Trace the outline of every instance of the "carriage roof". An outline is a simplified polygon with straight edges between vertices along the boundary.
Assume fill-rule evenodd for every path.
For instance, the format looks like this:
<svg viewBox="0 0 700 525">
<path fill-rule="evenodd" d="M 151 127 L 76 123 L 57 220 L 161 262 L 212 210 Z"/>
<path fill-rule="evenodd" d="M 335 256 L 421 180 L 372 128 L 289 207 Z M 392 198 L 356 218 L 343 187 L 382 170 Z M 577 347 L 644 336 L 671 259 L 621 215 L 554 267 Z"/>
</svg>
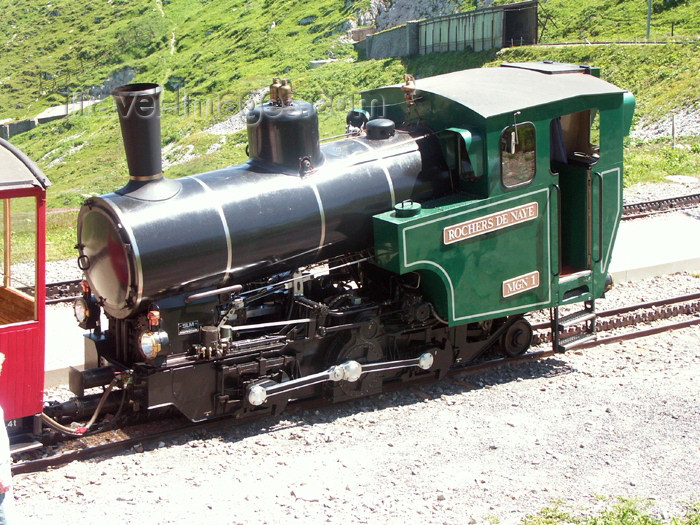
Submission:
<svg viewBox="0 0 700 525">
<path fill-rule="evenodd" d="M 48 179 L 42 172 L 28 157 L 17 148 L 5 140 L 0 139 L 0 192 L 7 190 L 24 189 L 38 187 L 44 190 L 51 184 Z"/>
</svg>

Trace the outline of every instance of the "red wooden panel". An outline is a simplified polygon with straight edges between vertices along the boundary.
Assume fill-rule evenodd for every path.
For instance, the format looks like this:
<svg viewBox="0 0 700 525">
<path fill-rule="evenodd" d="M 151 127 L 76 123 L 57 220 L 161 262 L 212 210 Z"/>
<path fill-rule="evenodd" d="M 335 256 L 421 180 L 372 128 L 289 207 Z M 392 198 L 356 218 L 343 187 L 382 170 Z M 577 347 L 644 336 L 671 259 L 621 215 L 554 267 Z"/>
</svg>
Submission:
<svg viewBox="0 0 700 525">
<path fill-rule="evenodd" d="M 17 418 L 40 413 L 43 407 L 44 367 L 44 324 L 35 321 L 8 326 L 0 327 L 0 350 L 5 356 L 2 374 L 0 378 L 0 403 L 3 408 L 6 420 Z"/>
<path fill-rule="evenodd" d="M 45 323 L 45 218 L 46 208 L 45 189 L 37 187 L 11 190 L 0 190 L 0 198 L 15 198 L 32 196 L 36 198 L 36 280 L 35 285 L 36 321 L 0 326 L 0 350 L 6 357 L 0 377 L 0 403 L 3 407 L 5 419 L 9 420 L 36 414 L 43 411 Z"/>
<path fill-rule="evenodd" d="M 45 191 L 43 189 L 36 187 L 32 188 L 14 189 L 9 190 L 0 188 L 0 198 L 16 198 L 33 196 L 37 196 L 37 197 L 45 195 Z"/>
</svg>

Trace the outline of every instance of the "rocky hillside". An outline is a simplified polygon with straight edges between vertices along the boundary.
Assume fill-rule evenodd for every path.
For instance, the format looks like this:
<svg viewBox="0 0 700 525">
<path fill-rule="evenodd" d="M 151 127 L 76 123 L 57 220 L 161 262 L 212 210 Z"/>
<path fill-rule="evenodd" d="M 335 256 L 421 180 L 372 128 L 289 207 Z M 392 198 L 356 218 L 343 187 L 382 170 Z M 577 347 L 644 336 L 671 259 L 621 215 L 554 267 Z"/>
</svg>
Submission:
<svg viewBox="0 0 700 525">
<path fill-rule="evenodd" d="M 373 25 L 379 30 L 387 29 L 410 21 L 456 13 L 462 5 L 455 0 L 371 0 L 369 8 L 362 13 L 359 19 L 360 25 Z"/>
</svg>

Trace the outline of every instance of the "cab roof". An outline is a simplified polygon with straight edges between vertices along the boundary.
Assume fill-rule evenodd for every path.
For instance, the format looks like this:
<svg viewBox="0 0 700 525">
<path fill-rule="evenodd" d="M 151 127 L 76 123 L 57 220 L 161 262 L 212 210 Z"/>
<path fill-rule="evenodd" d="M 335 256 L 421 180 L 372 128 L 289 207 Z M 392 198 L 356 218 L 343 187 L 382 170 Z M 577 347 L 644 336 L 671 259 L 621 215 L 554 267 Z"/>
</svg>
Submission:
<svg viewBox="0 0 700 525">
<path fill-rule="evenodd" d="M 3 139 L 0 139 L 0 191 L 38 187 L 45 190 L 50 184 L 50 182 L 37 166 L 23 153 L 17 148 Z"/>
<path fill-rule="evenodd" d="M 590 69 L 583 66 L 546 62 L 505 64 L 498 68 L 484 68 L 470 69 L 416 80 L 417 97 L 424 93 L 431 93 L 451 100 L 469 108 L 486 119 L 495 116 L 575 98 L 582 96 L 600 96 L 621 94 L 625 91 L 590 74 Z"/>
</svg>

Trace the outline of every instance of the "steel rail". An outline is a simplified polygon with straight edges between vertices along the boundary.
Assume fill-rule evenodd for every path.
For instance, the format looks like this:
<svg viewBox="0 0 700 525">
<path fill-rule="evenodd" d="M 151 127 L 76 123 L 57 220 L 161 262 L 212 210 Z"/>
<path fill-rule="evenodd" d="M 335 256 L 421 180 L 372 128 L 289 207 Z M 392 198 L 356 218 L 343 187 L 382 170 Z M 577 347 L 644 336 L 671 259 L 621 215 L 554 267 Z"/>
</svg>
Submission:
<svg viewBox="0 0 700 525">
<path fill-rule="evenodd" d="M 622 220 L 628 220 L 645 217 L 658 213 L 680 210 L 698 206 L 700 203 L 700 194 L 692 194 L 682 196 L 629 204 L 623 206 L 623 213 Z"/>
<path fill-rule="evenodd" d="M 81 279 L 72 280 L 49 283 L 46 284 L 46 304 L 48 305 L 72 301 L 80 296 L 81 290 Z"/>
<path fill-rule="evenodd" d="M 696 318 L 671 324 L 663 325 L 642 330 L 638 330 L 616 335 L 596 339 L 596 340 L 585 343 L 575 347 L 576 349 L 587 348 L 598 345 L 602 345 L 654 335 L 665 332 L 685 328 L 696 325 L 700 325 L 700 318 Z"/>
<path fill-rule="evenodd" d="M 666 306 L 679 303 L 700 300 L 700 292 L 698 293 L 690 294 L 673 298 L 653 301 L 642 303 L 635 305 L 600 311 L 596 313 L 597 318 L 603 318 L 616 316 L 634 311 L 653 308 L 661 306 Z M 532 325 L 532 330 L 543 330 L 551 327 L 551 322 L 542 322 Z"/>
<path fill-rule="evenodd" d="M 12 475 L 37 472 L 45 470 L 70 463 L 77 460 L 83 460 L 106 455 L 112 452 L 122 451 L 139 444 L 165 438 L 178 436 L 190 430 L 202 428 L 201 424 L 191 423 L 180 427 L 168 430 L 136 437 L 132 437 L 72 451 L 34 460 L 24 461 L 11 466 Z"/>
</svg>

